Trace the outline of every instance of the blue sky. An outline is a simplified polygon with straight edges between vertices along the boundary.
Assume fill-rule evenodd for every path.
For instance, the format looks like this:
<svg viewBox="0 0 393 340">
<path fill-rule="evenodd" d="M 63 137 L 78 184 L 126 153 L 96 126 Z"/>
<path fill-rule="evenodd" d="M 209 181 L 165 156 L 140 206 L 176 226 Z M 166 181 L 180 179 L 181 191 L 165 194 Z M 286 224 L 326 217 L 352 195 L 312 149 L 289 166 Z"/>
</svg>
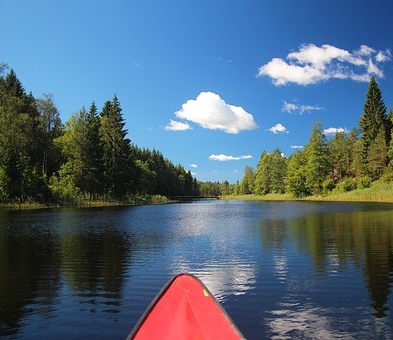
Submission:
<svg viewBox="0 0 393 340">
<path fill-rule="evenodd" d="M 52 93 L 63 122 L 83 107 L 88 108 L 93 100 L 99 108 L 116 94 L 120 101 L 130 138 L 137 146 L 160 150 L 165 157 L 191 171 L 198 180 L 235 182 L 243 177 L 245 165 L 256 167 L 262 152 L 278 148 L 287 156 L 306 144 L 313 124 L 319 119 L 328 134 L 340 129 L 349 130 L 357 126 L 361 115 L 370 76 L 375 76 L 388 109 L 393 108 L 393 49 L 392 24 L 393 2 L 389 0 L 362 1 L 312 0 L 240 0 L 126 0 L 96 1 L 0 0 L 0 59 L 14 69 L 26 90 L 39 97 L 44 93 Z"/>
</svg>

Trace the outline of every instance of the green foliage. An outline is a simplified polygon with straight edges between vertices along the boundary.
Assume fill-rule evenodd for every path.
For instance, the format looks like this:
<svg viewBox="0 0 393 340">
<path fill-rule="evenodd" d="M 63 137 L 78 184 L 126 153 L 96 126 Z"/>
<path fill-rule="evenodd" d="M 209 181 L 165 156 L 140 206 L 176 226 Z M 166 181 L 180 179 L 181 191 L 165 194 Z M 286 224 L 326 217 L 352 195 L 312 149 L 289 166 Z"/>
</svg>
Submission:
<svg viewBox="0 0 393 340">
<path fill-rule="evenodd" d="M 334 192 L 339 192 L 337 193 L 344 192 L 348 192 L 356 189 L 357 188 L 357 184 L 355 179 L 351 178 L 343 178 L 336 186 L 334 190 Z"/>
<path fill-rule="evenodd" d="M 370 187 L 372 183 L 372 179 L 370 177 L 366 176 L 363 176 L 357 179 L 357 187 L 358 189 L 362 189 L 369 188 Z"/>
<path fill-rule="evenodd" d="M 258 195 L 265 195 L 271 193 L 281 193 L 281 194 L 285 192 L 285 186 L 286 166 L 287 168 L 286 159 L 278 148 L 271 153 L 268 153 L 264 151 L 261 156 L 255 175 L 254 193 Z"/>
<path fill-rule="evenodd" d="M 75 204 L 85 200 L 131 200 L 142 195 L 148 195 L 154 201 L 161 201 L 161 196 L 180 195 L 199 195 L 198 183 L 190 172 L 166 159 L 158 151 L 142 150 L 132 146 L 127 134 L 119 100 L 115 95 L 113 100 L 106 102 L 100 115 L 93 101 L 88 112 L 84 108 L 71 116 L 63 127 L 51 94 L 44 94 L 42 98 L 36 99 L 30 94 L 26 94 L 24 88 L 13 70 L 3 76 L 6 66 L 0 62 L 0 202 L 47 201 L 51 199 L 60 202 Z"/>
<path fill-rule="evenodd" d="M 323 193 L 326 194 L 333 190 L 336 186 L 336 185 L 333 179 L 329 178 L 327 178 L 323 183 Z"/>
<path fill-rule="evenodd" d="M 314 125 L 310 139 L 304 150 L 306 159 L 305 171 L 306 179 L 306 186 L 311 193 L 315 195 L 321 194 L 323 189 L 323 184 L 331 170 L 329 159 L 329 151 L 325 135 L 323 132 L 322 127 L 320 122 L 318 122 Z"/>
<path fill-rule="evenodd" d="M 347 192 L 359 188 L 370 188 L 374 182 L 393 182 L 393 110 L 386 116 L 386 108 L 379 88 L 374 78 L 370 80 L 363 112 L 359 121 L 360 134 L 355 128 L 348 134 L 340 132 L 328 141 L 319 122 L 314 125 L 304 150 L 295 152 L 287 160 L 278 148 L 270 153 L 263 151 L 255 172 L 247 165 L 241 183 L 199 182 L 180 165 L 175 165 L 156 150 L 142 149 L 132 144 L 128 138 L 120 102 L 116 96 L 104 104 L 100 115 L 93 101 L 88 112 L 84 108 L 76 113 L 63 125 L 51 94 L 45 94 L 37 100 L 32 94 L 27 94 L 12 68 L 6 75 L 7 66 L 0 62 L 0 203 L 15 202 L 21 203 L 29 201 L 46 202 L 50 200 L 75 204 L 87 199 L 92 200 L 143 201 L 146 197 L 160 201 L 163 196 L 190 196 L 195 195 L 210 196 L 247 194 L 272 195 L 288 192 L 297 197 L 325 194 L 331 192 Z"/>
<path fill-rule="evenodd" d="M 289 158 L 287 164 L 286 187 L 288 192 L 292 193 L 296 197 L 302 197 L 310 195 L 310 192 L 306 184 L 306 171 L 307 161 L 305 152 L 299 150 L 292 154 Z"/>
<path fill-rule="evenodd" d="M 255 176 L 252 167 L 248 166 L 246 166 L 244 171 L 244 175 L 242 180 L 240 184 L 240 193 L 243 194 L 249 194 L 253 193 L 254 187 Z"/>
<path fill-rule="evenodd" d="M 79 202 L 82 198 L 82 194 L 80 189 L 76 186 L 77 178 L 76 180 L 77 169 L 75 169 L 75 163 L 71 162 L 65 162 L 61 167 L 58 172 L 58 176 L 54 175 L 50 178 L 49 187 L 55 199 L 60 202 L 70 204 L 74 204 Z"/>
<path fill-rule="evenodd" d="M 364 105 L 363 113 L 359 121 L 359 125 L 361 130 L 362 156 L 366 174 L 374 178 L 378 177 L 380 175 L 380 171 L 378 163 L 375 158 L 378 157 L 374 154 L 383 147 L 381 143 L 388 145 L 388 138 L 390 138 L 389 127 L 391 126 L 386 115 L 386 107 L 382 98 L 382 94 L 374 77 L 372 77 L 369 84 Z M 376 139 L 378 139 L 377 146 L 375 144 Z M 388 152 L 385 150 L 384 154 Z"/>
</svg>

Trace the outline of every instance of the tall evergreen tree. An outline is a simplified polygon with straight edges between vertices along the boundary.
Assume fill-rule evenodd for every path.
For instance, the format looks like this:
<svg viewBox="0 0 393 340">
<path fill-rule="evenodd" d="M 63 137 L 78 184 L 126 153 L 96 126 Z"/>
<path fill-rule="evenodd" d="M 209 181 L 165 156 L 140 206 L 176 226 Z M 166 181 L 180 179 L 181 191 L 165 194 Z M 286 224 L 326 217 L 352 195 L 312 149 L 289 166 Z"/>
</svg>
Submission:
<svg viewBox="0 0 393 340">
<path fill-rule="evenodd" d="M 21 83 L 12 69 L 0 82 L 0 190 L 2 199 L 22 202 L 28 199 L 34 199 L 41 200 L 45 194 L 44 185 L 38 169 L 39 151 L 39 143 L 32 142 L 39 140 L 38 119 L 38 113 L 35 99 L 31 94 L 27 95 Z"/>
<path fill-rule="evenodd" d="M 103 154 L 100 139 L 99 128 L 100 130 L 100 118 L 98 114 L 97 107 L 93 101 L 86 116 L 86 169 L 85 183 L 86 191 L 90 193 L 93 199 L 103 192 L 102 184 L 103 180 Z"/>
<path fill-rule="evenodd" d="M 388 123 L 386 115 L 386 107 L 382 98 L 382 95 L 378 85 L 374 77 L 373 76 L 370 80 L 367 92 L 362 116 L 360 117 L 359 124 L 361 132 L 362 150 L 362 156 L 367 176 L 372 174 L 373 170 L 369 166 L 370 147 L 379 133 L 383 133 L 385 136 L 385 142 L 387 145 L 388 136 L 386 135 L 388 127 Z M 371 158 L 375 158 L 374 154 Z"/>
<path fill-rule="evenodd" d="M 127 131 L 124 127 L 125 123 L 122 114 L 120 103 L 115 95 L 112 101 L 108 101 L 105 103 L 100 116 L 100 127 L 99 131 L 100 135 L 100 139 L 103 155 L 103 161 L 106 190 L 107 193 L 115 198 L 123 198 L 126 193 L 130 183 L 129 173 L 130 140 L 126 138 Z"/>
</svg>

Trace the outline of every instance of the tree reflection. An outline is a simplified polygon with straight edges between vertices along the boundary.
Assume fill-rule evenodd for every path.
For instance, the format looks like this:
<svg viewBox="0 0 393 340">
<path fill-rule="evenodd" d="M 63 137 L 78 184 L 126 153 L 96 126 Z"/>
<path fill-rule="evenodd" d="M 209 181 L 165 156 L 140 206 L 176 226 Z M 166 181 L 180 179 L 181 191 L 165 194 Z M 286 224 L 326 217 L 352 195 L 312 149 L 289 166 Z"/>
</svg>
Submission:
<svg viewBox="0 0 393 340">
<path fill-rule="evenodd" d="M 129 240 L 117 229 L 108 227 L 98 231 L 84 231 L 61 234 L 63 272 L 67 283 L 70 289 L 75 292 L 76 297 L 80 303 L 86 303 L 91 305 L 104 306 L 104 311 L 111 312 L 117 312 L 118 308 L 116 306 L 120 305 L 121 294 L 130 248 Z M 91 312 L 95 310 L 90 308 Z"/>
<path fill-rule="evenodd" d="M 18 218 L 13 219 L 14 224 L 9 224 L 8 215 L 12 212 L 1 212 L 0 217 L 0 337 L 16 334 L 21 326 L 21 320 L 27 312 L 50 313 L 56 295 L 60 285 L 59 259 L 58 252 L 58 239 L 47 230 L 41 229 L 33 223 L 22 228 L 18 223 Z M 25 308 L 28 304 L 31 308 Z"/>
<path fill-rule="evenodd" d="M 306 252 L 313 260 L 316 275 L 327 275 L 334 264 L 341 271 L 350 263 L 364 272 L 365 279 L 376 317 L 381 318 L 387 316 L 387 305 L 393 271 L 393 230 L 391 226 L 393 219 L 393 211 L 359 211 L 343 213 L 309 214 L 301 218 L 282 220 L 260 220 L 260 233 L 263 245 L 268 250 L 281 250 L 285 242 L 292 242 L 298 250 Z"/>
</svg>

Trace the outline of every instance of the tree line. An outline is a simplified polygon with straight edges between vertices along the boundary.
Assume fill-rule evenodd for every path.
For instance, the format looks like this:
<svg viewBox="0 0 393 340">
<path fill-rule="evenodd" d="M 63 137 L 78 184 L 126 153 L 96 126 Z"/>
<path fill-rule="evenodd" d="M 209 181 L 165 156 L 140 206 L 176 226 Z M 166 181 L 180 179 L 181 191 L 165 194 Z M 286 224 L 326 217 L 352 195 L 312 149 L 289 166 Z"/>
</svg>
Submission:
<svg viewBox="0 0 393 340">
<path fill-rule="evenodd" d="M 368 88 L 362 114 L 359 120 L 359 126 L 348 132 L 337 132 L 332 138 L 328 139 L 325 134 L 320 121 L 316 122 L 312 129 L 308 143 L 301 149 L 286 158 L 279 148 L 271 152 L 263 151 L 256 169 L 246 166 L 242 180 L 236 184 L 228 185 L 228 183 L 206 183 L 205 191 L 210 191 L 220 194 L 249 194 L 264 195 L 274 193 L 280 194 L 289 193 L 296 197 L 304 197 L 312 195 L 322 195 L 331 192 L 341 192 L 370 187 L 373 182 L 393 182 L 393 112 L 390 108 L 388 115 L 378 84 L 375 79 L 371 77 Z"/>
<path fill-rule="evenodd" d="M 0 203 L 48 202 L 73 203 L 89 200 L 104 200 L 131 201 L 140 196 L 155 195 L 168 196 L 199 195 L 198 181 L 182 165 L 175 165 L 158 151 L 138 147 L 127 138 L 127 133 L 120 103 L 116 95 L 110 100 L 106 101 L 100 113 L 93 101 L 88 111 L 84 108 L 71 116 L 64 125 L 61 121 L 59 113 L 50 94 L 44 94 L 42 98 L 35 98 L 31 93 L 27 93 L 12 68 L 8 73 L 6 64 L 0 64 Z"/>
</svg>

